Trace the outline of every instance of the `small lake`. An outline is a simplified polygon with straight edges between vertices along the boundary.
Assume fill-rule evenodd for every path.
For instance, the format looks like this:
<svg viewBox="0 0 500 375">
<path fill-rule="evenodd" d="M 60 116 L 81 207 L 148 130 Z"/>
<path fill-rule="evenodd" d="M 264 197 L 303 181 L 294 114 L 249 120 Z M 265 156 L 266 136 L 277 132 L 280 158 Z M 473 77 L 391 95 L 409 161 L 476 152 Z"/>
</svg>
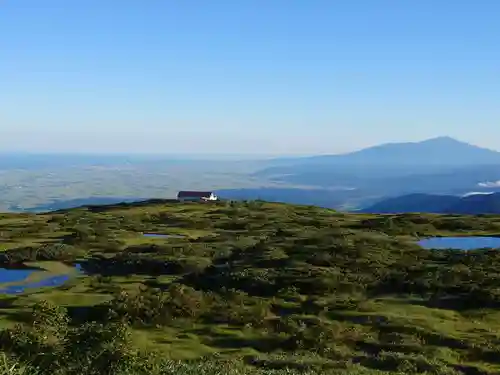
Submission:
<svg viewBox="0 0 500 375">
<path fill-rule="evenodd" d="M 145 233 L 144 232 L 143 237 L 158 238 L 184 238 L 186 237 L 182 235 L 170 234 L 161 234 L 149 233 Z"/>
<path fill-rule="evenodd" d="M 469 250 L 479 249 L 486 248 L 500 248 L 500 237 L 492 237 L 473 236 L 469 237 L 437 237 L 424 239 L 419 241 L 418 244 L 423 247 L 427 249 L 446 249 Z"/>
<path fill-rule="evenodd" d="M 47 287 L 56 287 L 62 285 L 69 280 L 71 276 L 67 274 L 53 276 L 33 282 L 23 283 L 26 279 L 34 273 L 43 272 L 43 270 L 32 268 L 14 269 L 0 268 L 0 283 L 13 283 L 12 285 L 8 285 L 4 287 L 0 287 L 0 294 L 17 294 L 22 293 L 27 289 Z M 75 267 L 78 271 L 81 271 L 81 267 L 78 263 Z"/>
</svg>

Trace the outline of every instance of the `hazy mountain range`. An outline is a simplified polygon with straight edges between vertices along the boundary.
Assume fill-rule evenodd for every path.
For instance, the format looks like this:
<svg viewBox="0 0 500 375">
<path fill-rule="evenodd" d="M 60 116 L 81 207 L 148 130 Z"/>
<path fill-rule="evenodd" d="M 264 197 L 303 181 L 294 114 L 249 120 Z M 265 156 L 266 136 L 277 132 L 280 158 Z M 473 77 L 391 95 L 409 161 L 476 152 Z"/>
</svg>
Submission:
<svg viewBox="0 0 500 375">
<path fill-rule="evenodd" d="M 439 137 L 419 142 L 388 143 L 345 154 L 258 160 L 199 160 L 179 157 L 157 156 L 103 155 L 0 155 L 0 169 L 4 185 L 0 184 L 0 191 L 6 198 L 3 207 L 9 207 L 13 210 L 40 210 L 66 208 L 80 204 L 114 203 L 122 198 L 131 201 L 134 197 L 153 198 L 173 198 L 178 190 L 214 190 L 225 199 L 259 199 L 320 206 L 345 210 L 361 209 L 392 197 L 413 195 L 414 203 L 403 203 L 413 210 L 441 210 L 443 206 L 433 206 L 433 198 L 423 198 L 427 195 L 445 196 L 443 203 L 471 192 L 500 192 L 500 152 L 479 147 L 447 137 Z"/>
<path fill-rule="evenodd" d="M 282 180 L 298 182 L 308 182 L 312 181 L 316 184 L 329 184 L 338 180 L 354 183 L 370 179 L 428 174 L 434 175 L 462 169 L 469 170 L 480 167 L 486 169 L 500 166 L 500 152 L 479 147 L 447 137 L 439 137 L 420 142 L 404 143 L 390 143 L 376 146 L 349 153 L 337 155 L 328 155 L 290 159 L 286 162 L 282 159 L 273 161 L 281 165 L 267 167 L 259 171 L 257 175 L 266 175 Z"/>
<path fill-rule="evenodd" d="M 274 162 L 278 162 L 283 165 L 266 169 L 259 173 L 291 173 L 304 172 L 313 169 L 322 168 L 328 166 L 345 167 L 358 166 L 363 167 L 374 166 L 411 167 L 411 168 L 423 166 L 434 167 L 460 167 L 482 165 L 500 164 L 500 152 L 483 148 L 445 136 L 430 139 L 418 142 L 392 143 L 383 144 L 348 153 L 335 155 L 326 155 L 288 159 L 288 165 L 285 164 L 286 159 L 275 159 Z"/>
<path fill-rule="evenodd" d="M 331 189 L 340 188 L 355 190 L 357 198 L 366 196 L 369 200 L 412 193 L 423 193 L 453 195 L 462 195 L 471 191 L 482 191 L 500 188 L 500 152 L 479 147 L 447 137 L 440 137 L 420 142 L 408 143 L 393 143 L 381 145 L 346 154 L 290 159 L 286 165 L 283 159 L 280 165 L 268 167 L 257 172 L 256 176 L 264 176 L 276 182 Z M 337 197 L 345 195 L 348 200 L 353 196 L 352 191 L 348 193 L 337 191 Z"/>
<path fill-rule="evenodd" d="M 359 211 L 369 213 L 434 213 L 457 214 L 500 214 L 500 193 L 488 193 L 486 194 L 472 194 L 460 197 L 454 196 L 423 194 L 411 194 L 384 200 Z"/>
</svg>

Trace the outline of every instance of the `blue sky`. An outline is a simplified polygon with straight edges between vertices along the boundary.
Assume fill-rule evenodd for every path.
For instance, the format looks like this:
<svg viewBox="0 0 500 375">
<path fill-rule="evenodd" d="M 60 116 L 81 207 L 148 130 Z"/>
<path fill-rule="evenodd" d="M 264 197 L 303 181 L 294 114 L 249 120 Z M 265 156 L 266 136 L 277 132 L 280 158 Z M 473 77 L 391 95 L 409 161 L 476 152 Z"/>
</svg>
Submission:
<svg viewBox="0 0 500 375">
<path fill-rule="evenodd" d="M 119 152 L 307 154 L 344 152 L 383 142 L 419 140 L 444 134 L 491 148 L 500 149 L 500 51 L 498 47 L 500 2 L 496 0 L 338 0 L 42 0 L 2 0 L 0 7 L 0 150 Z"/>
</svg>

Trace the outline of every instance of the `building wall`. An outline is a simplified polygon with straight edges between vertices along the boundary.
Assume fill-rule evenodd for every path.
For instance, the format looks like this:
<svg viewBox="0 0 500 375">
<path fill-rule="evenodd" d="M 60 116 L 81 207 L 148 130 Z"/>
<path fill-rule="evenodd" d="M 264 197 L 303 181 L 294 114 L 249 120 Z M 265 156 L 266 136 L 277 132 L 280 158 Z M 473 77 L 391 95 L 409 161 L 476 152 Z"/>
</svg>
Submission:
<svg viewBox="0 0 500 375">
<path fill-rule="evenodd" d="M 199 197 L 183 197 L 178 199 L 180 200 L 178 201 L 199 201 L 202 199 Z"/>
<path fill-rule="evenodd" d="M 186 197 L 178 198 L 179 201 L 192 201 L 211 200 L 218 200 L 218 197 L 212 193 L 209 197 L 205 197 L 201 198 L 198 196 L 190 197 Z"/>
</svg>

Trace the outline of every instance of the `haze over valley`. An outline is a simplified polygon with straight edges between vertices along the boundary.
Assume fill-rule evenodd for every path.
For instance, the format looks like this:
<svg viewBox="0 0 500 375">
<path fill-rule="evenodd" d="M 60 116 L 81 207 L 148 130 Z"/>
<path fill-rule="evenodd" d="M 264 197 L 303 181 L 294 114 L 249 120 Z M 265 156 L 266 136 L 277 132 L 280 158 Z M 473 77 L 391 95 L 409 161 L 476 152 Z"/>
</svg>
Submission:
<svg viewBox="0 0 500 375">
<path fill-rule="evenodd" d="M 205 189 L 217 191 L 221 198 L 243 200 L 257 199 L 298 204 L 312 205 L 343 210 L 355 210 L 365 208 L 379 201 L 397 196 L 418 193 L 459 196 L 473 192 L 500 192 L 500 152 L 478 147 L 445 136 L 417 142 L 385 144 L 345 154 L 304 157 L 265 158 L 245 160 L 196 159 L 184 157 L 125 155 L 35 155 L 4 154 L 1 163 L 1 206 L 3 210 L 18 211 L 42 211 L 88 204 L 111 203 L 157 198 L 174 198 L 179 190 L 195 190 L 201 186 Z"/>
</svg>

